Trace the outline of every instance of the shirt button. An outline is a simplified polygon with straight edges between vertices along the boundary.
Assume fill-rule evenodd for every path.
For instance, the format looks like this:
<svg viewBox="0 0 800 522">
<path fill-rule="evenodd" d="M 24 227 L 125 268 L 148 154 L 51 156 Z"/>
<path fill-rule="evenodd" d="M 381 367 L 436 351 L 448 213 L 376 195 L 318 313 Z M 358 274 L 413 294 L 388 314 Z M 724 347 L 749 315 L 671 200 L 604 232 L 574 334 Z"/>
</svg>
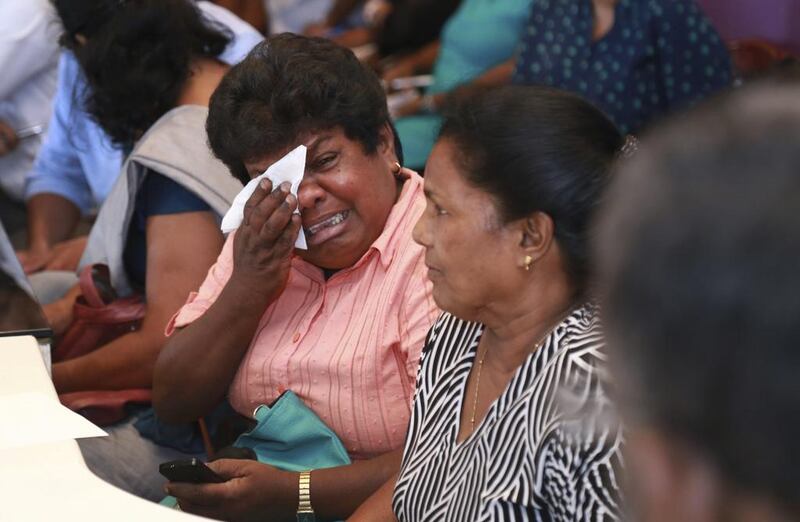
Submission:
<svg viewBox="0 0 800 522">
<path fill-rule="evenodd" d="M 300 338 L 300 333 L 298 332 L 299 333 L 295 333 L 292 339 L 292 342 L 297 343 Z"/>
</svg>

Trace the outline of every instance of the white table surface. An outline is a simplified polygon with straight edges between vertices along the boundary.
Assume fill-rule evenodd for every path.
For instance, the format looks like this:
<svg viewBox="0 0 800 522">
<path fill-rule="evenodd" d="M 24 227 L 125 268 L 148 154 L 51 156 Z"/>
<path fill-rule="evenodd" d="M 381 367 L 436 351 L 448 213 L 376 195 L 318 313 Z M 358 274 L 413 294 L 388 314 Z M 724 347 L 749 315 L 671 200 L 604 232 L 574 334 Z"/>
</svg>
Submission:
<svg viewBox="0 0 800 522">
<path fill-rule="evenodd" d="M 0 522 L 51 521 L 144 521 L 149 522 L 207 520 L 166 508 L 131 495 L 105 482 L 89 471 L 74 440 L 16 449 L 0 450 Z M 16 393 L 39 392 L 58 400 L 45 366 L 37 342 L 33 337 L 0 338 L 0 397 Z M 13 429 L 9 419 L 0 419 L 0 429 Z"/>
</svg>

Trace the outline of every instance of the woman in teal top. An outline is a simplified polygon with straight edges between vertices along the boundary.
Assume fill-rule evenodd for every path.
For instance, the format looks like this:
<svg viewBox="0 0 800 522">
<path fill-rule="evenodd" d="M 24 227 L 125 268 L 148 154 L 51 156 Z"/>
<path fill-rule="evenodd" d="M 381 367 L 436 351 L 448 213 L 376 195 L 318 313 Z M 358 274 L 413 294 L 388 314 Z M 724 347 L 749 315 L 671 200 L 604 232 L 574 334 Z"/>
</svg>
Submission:
<svg viewBox="0 0 800 522">
<path fill-rule="evenodd" d="M 396 125 L 408 167 L 415 168 L 423 167 L 435 140 L 441 120 L 434 107 L 441 97 L 435 95 L 447 92 L 486 75 L 496 74 L 510 77 L 513 70 L 513 58 L 523 32 L 533 0 L 465 0 L 444 27 L 439 42 L 432 44 L 404 60 L 385 76 L 394 77 L 426 72 L 433 66 L 434 83 L 430 86 L 422 99 L 401 108 L 400 113 L 409 116 L 398 118 Z"/>
</svg>

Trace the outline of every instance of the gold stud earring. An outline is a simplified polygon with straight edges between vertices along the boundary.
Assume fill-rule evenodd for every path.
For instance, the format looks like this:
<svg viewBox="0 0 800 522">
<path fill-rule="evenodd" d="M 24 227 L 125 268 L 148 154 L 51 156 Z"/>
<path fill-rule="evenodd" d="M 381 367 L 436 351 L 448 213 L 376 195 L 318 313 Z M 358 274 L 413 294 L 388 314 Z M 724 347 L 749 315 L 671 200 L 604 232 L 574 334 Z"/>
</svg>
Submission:
<svg viewBox="0 0 800 522">
<path fill-rule="evenodd" d="M 398 176 L 402 170 L 402 165 L 398 162 L 394 162 L 393 166 L 392 167 L 392 171 L 391 171 L 393 175 Z"/>
<path fill-rule="evenodd" d="M 523 264 L 525 271 L 530 271 L 531 268 L 533 263 L 533 259 L 530 255 L 526 255 L 524 259 Z"/>
</svg>

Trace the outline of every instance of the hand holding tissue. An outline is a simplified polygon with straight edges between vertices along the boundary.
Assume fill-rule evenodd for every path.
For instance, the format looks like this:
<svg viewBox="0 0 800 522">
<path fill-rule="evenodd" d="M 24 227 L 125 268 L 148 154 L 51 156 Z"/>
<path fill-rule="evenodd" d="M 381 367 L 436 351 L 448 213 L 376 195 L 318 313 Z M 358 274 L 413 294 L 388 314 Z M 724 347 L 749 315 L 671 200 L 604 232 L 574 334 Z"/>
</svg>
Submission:
<svg viewBox="0 0 800 522">
<path fill-rule="evenodd" d="M 273 188 L 277 188 L 281 183 L 288 182 L 292 185 L 290 191 L 297 198 L 299 186 L 304 174 L 307 150 L 304 145 L 300 145 L 272 165 L 262 174 L 250 181 L 235 198 L 229 210 L 223 218 L 221 226 L 222 232 L 226 234 L 238 228 L 242 224 L 245 205 L 262 179 L 267 178 L 271 181 Z M 302 227 L 294 246 L 299 249 L 307 249 L 306 239 Z M 299 209 L 294 212 L 299 213 Z"/>
</svg>

